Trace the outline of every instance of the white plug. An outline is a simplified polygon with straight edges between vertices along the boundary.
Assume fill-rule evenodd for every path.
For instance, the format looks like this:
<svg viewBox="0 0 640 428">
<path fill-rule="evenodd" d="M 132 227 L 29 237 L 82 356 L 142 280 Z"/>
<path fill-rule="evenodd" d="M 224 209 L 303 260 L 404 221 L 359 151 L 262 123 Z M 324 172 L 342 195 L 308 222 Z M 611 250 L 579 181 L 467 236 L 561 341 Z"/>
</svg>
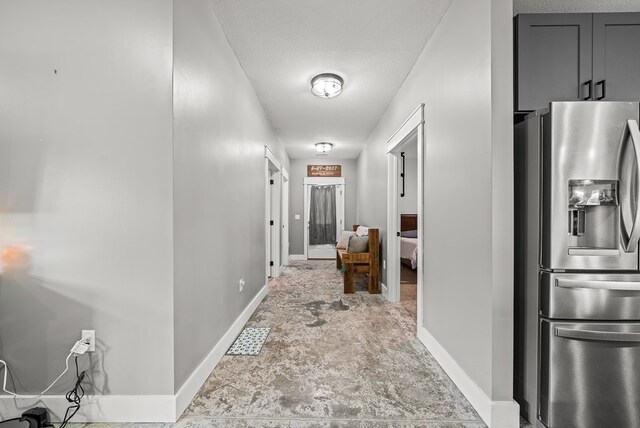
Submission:
<svg viewBox="0 0 640 428">
<path fill-rule="evenodd" d="M 88 348 L 87 352 L 94 352 L 95 350 L 95 330 L 82 330 L 81 341 L 82 342 L 87 344 Z"/>
<path fill-rule="evenodd" d="M 88 351 L 89 347 L 88 341 L 84 340 L 78 340 L 74 345 L 70 351 L 72 354 L 81 355 Z"/>
</svg>

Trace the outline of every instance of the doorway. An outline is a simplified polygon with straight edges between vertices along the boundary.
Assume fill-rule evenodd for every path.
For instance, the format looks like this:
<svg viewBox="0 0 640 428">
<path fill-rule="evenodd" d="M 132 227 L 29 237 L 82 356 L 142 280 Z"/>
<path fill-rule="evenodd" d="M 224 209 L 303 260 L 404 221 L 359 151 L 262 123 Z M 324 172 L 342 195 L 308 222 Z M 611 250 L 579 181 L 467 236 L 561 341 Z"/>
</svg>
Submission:
<svg viewBox="0 0 640 428">
<path fill-rule="evenodd" d="M 305 259 L 334 259 L 336 255 L 335 245 L 341 232 L 344 228 L 345 207 L 344 198 L 345 177 L 334 178 L 322 177 L 305 177 L 304 182 L 304 217 L 305 221 L 304 242 Z"/>
<path fill-rule="evenodd" d="M 390 302 L 401 302 L 401 279 L 402 265 L 401 258 L 402 254 L 401 249 L 403 235 L 411 230 L 415 230 L 416 241 L 415 248 L 410 250 L 416 254 L 409 255 L 405 245 L 405 258 L 412 259 L 416 267 L 416 320 L 418 330 L 423 324 L 422 312 L 424 291 L 423 276 L 424 262 L 424 229 L 423 225 L 424 197 L 423 193 L 424 185 L 425 144 L 424 135 L 424 104 L 421 104 L 398 129 L 387 142 L 388 174 L 387 229 L 387 271 L 386 286 L 383 285 L 383 294 Z M 401 195 L 407 192 L 407 162 L 410 158 L 411 166 L 415 160 L 415 175 L 411 175 L 415 183 L 415 208 L 403 207 Z M 415 213 L 402 213 L 403 210 L 415 211 Z"/>
<path fill-rule="evenodd" d="M 400 168 L 398 184 L 398 204 L 400 219 L 400 279 L 400 304 L 415 322 L 417 315 L 417 280 L 418 258 L 417 243 L 418 239 L 417 228 L 417 135 L 413 135 L 402 147 L 400 154 Z"/>
</svg>

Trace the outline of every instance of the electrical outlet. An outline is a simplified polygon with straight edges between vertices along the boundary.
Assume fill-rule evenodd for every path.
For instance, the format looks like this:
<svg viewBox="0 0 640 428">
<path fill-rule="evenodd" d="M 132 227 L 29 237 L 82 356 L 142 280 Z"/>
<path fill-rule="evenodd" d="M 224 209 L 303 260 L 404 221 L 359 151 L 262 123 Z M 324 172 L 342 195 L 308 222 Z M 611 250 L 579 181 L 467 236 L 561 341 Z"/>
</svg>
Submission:
<svg viewBox="0 0 640 428">
<path fill-rule="evenodd" d="M 386 260 L 383 260 L 383 264 L 382 262 L 383 266 L 383 269 L 386 269 Z"/>
<path fill-rule="evenodd" d="M 95 350 L 95 330 L 82 330 L 82 334 L 81 339 L 83 340 L 88 339 L 89 341 L 89 348 L 87 352 L 94 352 Z"/>
<path fill-rule="evenodd" d="M 238 283 L 238 290 L 240 294 L 241 292 L 242 294 L 245 283 L 245 282 L 244 278 L 241 278 Z"/>
</svg>

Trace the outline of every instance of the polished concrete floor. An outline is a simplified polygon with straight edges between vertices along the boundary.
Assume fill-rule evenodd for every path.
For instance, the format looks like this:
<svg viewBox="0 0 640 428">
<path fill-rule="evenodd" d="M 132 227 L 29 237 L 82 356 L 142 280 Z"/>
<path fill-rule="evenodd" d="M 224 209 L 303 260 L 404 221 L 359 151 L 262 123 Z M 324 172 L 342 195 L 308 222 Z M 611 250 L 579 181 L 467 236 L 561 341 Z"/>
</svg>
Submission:
<svg viewBox="0 0 640 428">
<path fill-rule="evenodd" d="M 259 356 L 225 356 L 214 370 L 176 426 L 181 427 L 382 427 L 477 428 L 486 427 L 476 412 L 415 336 L 415 317 L 400 304 L 390 304 L 379 295 L 369 295 L 366 291 L 366 280 L 358 281 L 358 293 L 347 295 L 342 294 L 342 278 L 333 261 L 308 261 L 294 263 L 285 269 L 280 277 L 271 281 L 268 295 L 246 325 L 272 329 Z"/>
<path fill-rule="evenodd" d="M 407 266 L 403 263 L 401 263 L 400 280 L 400 304 L 410 316 L 415 320 L 417 316 L 417 271 Z"/>
</svg>

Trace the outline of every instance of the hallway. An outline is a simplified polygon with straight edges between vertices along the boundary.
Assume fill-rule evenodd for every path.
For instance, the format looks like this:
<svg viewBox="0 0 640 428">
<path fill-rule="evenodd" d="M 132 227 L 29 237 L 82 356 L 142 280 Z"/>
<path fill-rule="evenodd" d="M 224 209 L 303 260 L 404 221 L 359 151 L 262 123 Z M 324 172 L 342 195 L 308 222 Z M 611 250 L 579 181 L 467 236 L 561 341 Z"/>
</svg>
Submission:
<svg viewBox="0 0 640 428">
<path fill-rule="evenodd" d="M 177 425 L 216 426 L 451 426 L 513 428 L 519 408 L 512 398 L 513 326 L 512 224 L 513 118 L 513 5 L 511 0 L 318 1 L 200 0 L 79 1 L 5 0 L 0 7 L 0 71 L 5 86 L 0 97 L 0 254 L 0 325 L 0 355 L 11 378 L 8 391 L 31 396 L 46 389 L 85 330 L 96 340 L 85 382 L 87 396 L 73 422 Z M 272 261 L 306 259 L 304 178 L 344 180 L 344 219 L 337 231 L 360 223 L 380 230 L 380 287 L 389 286 L 384 267 L 393 227 L 389 222 L 386 195 L 390 176 L 388 143 L 403 124 L 422 131 L 425 176 L 418 188 L 425 201 L 424 281 L 430 293 L 418 312 L 413 297 L 395 306 L 367 293 L 343 296 L 341 278 L 331 261 L 294 264 L 269 288 L 266 272 Z M 261 355 L 256 357 L 222 356 L 247 319 L 249 324 L 272 328 Z M 38 404 L 49 409 L 56 423 L 65 417 L 66 395 L 79 377 L 70 369 Z M 9 393 L 0 395 L 0 419 L 23 413 Z M 428 317 L 417 341 L 415 318 L 402 315 L 412 310 Z M 406 283 L 401 297 L 418 294 Z M 426 342 L 444 370 L 421 344 Z"/>
<path fill-rule="evenodd" d="M 284 269 L 281 277 L 271 280 L 269 294 L 246 325 L 250 327 L 271 327 L 271 331 L 259 356 L 224 356 L 179 422 L 178 426 L 341 427 L 458 427 L 473 428 L 485 426 L 475 411 L 415 336 L 415 322 L 402 306 L 386 303 L 381 295 L 370 295 L 363 290 L 349 296 L 342 293 L 342 279 L 333 261 L 307 261 L 294 263 Z M 365 290 L 364 282 L 359 289 Z"/>
</svg>

